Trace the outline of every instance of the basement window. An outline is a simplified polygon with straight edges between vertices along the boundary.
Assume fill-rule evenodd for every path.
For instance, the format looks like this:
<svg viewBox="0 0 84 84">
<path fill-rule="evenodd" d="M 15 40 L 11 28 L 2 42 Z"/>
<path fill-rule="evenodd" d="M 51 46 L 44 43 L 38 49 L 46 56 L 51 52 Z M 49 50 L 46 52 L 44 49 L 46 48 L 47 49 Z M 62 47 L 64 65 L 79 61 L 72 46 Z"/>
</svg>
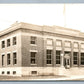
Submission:
<svg viewBox="0 0 84 84">
<path fill-rule="evenodd" d="M 13 71 L 13 74 L 16 74 L 16 71 Z"/>
<path fill-rule="evenodd" d="M 7 74 L 10 74 L 10 71 L 7 71 Z"/>
<path fill-rule="evenodd" d="M 6 72 L 2 71 L 2 75 L 3 74 Z"/>
<path fill-rule="evenodd" d="M 33 75 L 37 74 L 37 71 L 31 71 L 31 74 L 35 74 Z"/>
</svg>

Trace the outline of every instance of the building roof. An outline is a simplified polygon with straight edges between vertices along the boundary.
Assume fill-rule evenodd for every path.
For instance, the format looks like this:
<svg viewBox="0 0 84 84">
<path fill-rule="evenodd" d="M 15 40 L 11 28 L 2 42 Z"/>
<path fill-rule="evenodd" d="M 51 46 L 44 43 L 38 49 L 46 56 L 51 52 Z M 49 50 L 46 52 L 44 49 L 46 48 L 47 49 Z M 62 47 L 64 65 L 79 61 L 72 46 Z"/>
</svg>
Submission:
<svg viewBox="0 0 84 84">
<path fill-rule="evenodd" d="M 21 28 L 25 29 L 29 29 L 39 31 L 46 32 L 55 33 L 59 34 L 72 36 L 84 38 L 84 33 L 83 33 L 78 30 L 70 29 L 71 28 L 66 28 L 58 26 L 47 26 L 45 25 L 41 26 L 27 23 L 21 22 L 20 23 L 16 22 L 15 24 L 11 25 L 11 27 L 4 30 L 0 32 L 0 36 L 4 35 L 8 33 Z"/>
</svg>

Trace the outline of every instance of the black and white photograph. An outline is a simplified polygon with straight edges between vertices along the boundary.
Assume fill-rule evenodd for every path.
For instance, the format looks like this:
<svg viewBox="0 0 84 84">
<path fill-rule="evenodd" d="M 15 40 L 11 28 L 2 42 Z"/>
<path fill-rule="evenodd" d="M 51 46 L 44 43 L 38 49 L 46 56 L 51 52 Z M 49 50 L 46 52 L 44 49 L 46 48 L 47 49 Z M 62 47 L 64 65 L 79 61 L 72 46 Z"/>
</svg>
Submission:
<svg viewBox="0 0 84 84">
<path fill-rule="evenodd" d="M 49 81 L 73 81 L 80 81 L 84 80 L 84 4 L 70 3 L 71 4 L 65 3 L 67 4 L 63 3 L 62 4 L 58 3 L 50 4 L 49 3 L 45 4 L 28 4 L 24 3 L 26 4 L 0 4 L 0 81 Z"/>
</svg>

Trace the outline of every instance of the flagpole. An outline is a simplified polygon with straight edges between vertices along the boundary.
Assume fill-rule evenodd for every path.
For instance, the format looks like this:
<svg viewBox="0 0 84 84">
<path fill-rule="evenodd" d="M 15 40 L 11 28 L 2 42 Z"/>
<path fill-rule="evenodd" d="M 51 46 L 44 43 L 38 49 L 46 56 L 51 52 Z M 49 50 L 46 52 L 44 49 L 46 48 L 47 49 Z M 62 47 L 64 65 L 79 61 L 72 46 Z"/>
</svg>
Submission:
<svg viewBox="0 0 84 84">
<path fill-rule="evenodd" d="M 64 27 L 66 27 L 66 7 L 64 3 L 63 13 L 64 17 Z"/>
</svg>

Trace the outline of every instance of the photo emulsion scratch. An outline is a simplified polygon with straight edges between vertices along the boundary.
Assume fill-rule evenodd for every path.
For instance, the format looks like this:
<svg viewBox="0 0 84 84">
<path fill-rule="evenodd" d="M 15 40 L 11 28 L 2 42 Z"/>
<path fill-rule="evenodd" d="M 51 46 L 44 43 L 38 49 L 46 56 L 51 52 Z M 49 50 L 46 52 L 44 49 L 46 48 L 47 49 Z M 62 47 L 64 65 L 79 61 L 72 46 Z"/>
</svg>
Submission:
<svg viewBox="0 0 84 84">
<path fill-rule="evenodd" d="M 59 9 L 59 10 L 57 10 L 56 9 L 57 15 L 60 15 L 57 13 L 62 13 L 62 16 L 54 16 L 56 18 L 52 18 L 50 17 L 54 17 L 49 15 L 49 16 L 42 17 L 45 19 L 42 19 L 41 14 L 40 16 L 42 20 L 39 20 L 39 16 L 38 15 L 36 16 L 29 16 L 28 15 L 29 12 L 25 9 L 23 9 L 27 11 L 27 14 L 25 15 L 26 12 L 25 11 L 22 19 L 22 13 L 19 17 L 18 14 L 18 13 L 22 12 L 21 10 L 17 12 L 14 10 L 17 14 L 16 14 L 12 16 L 10 12 L 10 17 L 6 17 L 9 16 L 9 15 L 3 16 L 5 17 L 0 16 L 1 20 L 0 19 L 0 24 L 3 23 L 2 25 L 3 25 L 5 29 L 5 23 L 7 28 L 9 24 L 12 25 L 10 27 L 3 30 L 2 28 L 0 32 L 0 81 L 8 81 L 16 81 L 18 80 L 23 81 L 27 81 L 32 80 L 30 81 L 37 80 L 35 81 L 42 80 L 40 81 L 49 80 L 84 80 L 84 32 L 81 32 L 81 28 L 80 27 L 84 28 L 82 22 L 80 21 L 79 26 L 77 23 L 79 22 L 79 21 L 72 23 L 77 20 L 75 16 L 72 15 L 71 19 L 70 18 L 68 14 L 69 14 L 69 12 L 65 11 L 73 7 L 73 9 L 76 9 L 77 6 L 82 7 L 84 6 L 84 5 L 79 5 L 75 4 L 75 7 L 73 6 L 74 4 L 58 4 L 54 4 L 54 8 Z M 80 28 L 79 29 L 71 28 L 66 28 L 68 27 L 72 27 L 70 26 L 75 27 L 77 26 Z M 43 23 L 50 20 L 48 17 L 51 18 L 51 19 L 53 21 L 49 21 L 50 25 L 47 23 Z M 33 10 L 33 7 L 36 7 L 35 5 L 33 6 L 33 5 L 29 8 Z M 43 5 L 43 7 L 51 7 L 48 5 Z M 10 6 L 11 10 L 15 7 L 12 7 L 9 5 L 8 4 L 7 7 Z M 40 5 L 36 8 L 40 7 L 39 8 L 39 10 L 42 9 Z M 1 8 L 6 5 L 3 5 L 1 5 L 0 4 Z M 16 21 L 14 24 L 10 24 L 11 23 L 13 22 Z M 62 5 L 61 9 L 58 8 Z M 28 4 L 25 4 L 26 8 Z M 43 9 L 41 13 L 46 9 Z M 30 17 L 29 18 L 31 21 L 28 20 L 28 17 Z M 34 9 L 35 15 L 36 14 L 37 14 L 35 11 Z M 77 24 L 76 26 L 72 24 Z M 25 8 L 24 6 L 20 6 L 20 7 L 24 7 Z M 37 18 L 38 19 L 33 19 L 35 18 L 33 17 Z M 15 6 L 17 9 L 17 5 Z M 40 12 L 36 9 L 38 12 L 38 13 Z M 17 17 L 16 19 L 13 17 Z M 53 12 L 55 12 L 55 9 L 54 10 Z M 46 19 L 45 17 L 47 17 L 47 18 L 47 20 Z M 67 16 L 69 19 L 68 21 Z M 57 18 L 57 20 L 56 21 L 55 19 Z M 56 22 L 56 24 L 55 25 L 55 20 Z M 78 12 L 76 11 L 75 11 L 76 13 Z M 2 27 L 3 28 L 1 25 L 0 28 Z M 49 9 L 48 12 L 49 14 Z M 59 12 L 60 9 L 61 11 Z M 32 14 L 33 15 L 34 15 L 34 13 Z M 64 28 L 63 26 L 64 23 Z M 68 25 L 70 25 L 71 23 L 71 26 Z M 20 18 L 21 16 L 21 20 Z M 61 19 L 61 23 L 60 21 Z M 81 23 L 81 27 L 80 25 Z"/>
</svg>

